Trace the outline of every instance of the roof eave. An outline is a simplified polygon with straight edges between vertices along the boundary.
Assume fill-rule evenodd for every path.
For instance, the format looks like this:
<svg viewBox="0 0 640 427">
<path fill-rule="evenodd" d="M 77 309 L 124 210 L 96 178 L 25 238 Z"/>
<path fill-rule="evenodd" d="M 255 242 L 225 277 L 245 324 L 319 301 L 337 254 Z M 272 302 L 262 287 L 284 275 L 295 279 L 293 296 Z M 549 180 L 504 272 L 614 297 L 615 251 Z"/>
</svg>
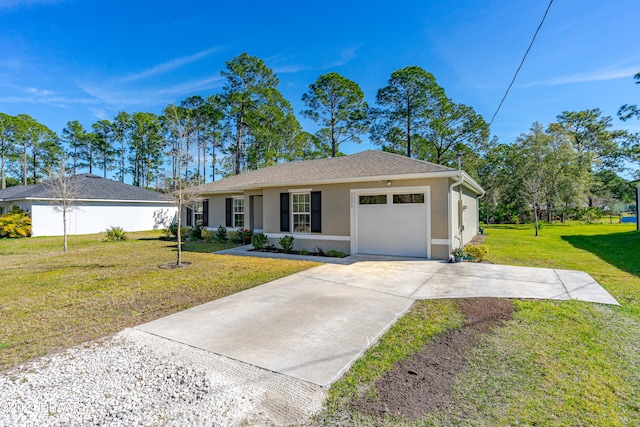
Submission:
<svg viewBox="0 0 640 427">
<path fill-rule="evenodd" d="M 485 195 L 486 193 L 484 189 L 469 175 L 466 172 L 462 171 L 462 174 L 464 178 L 463 185 L 465 185 L 469 188 L 477 192 L 481 197 Z M 459 175 L 459 171 L 455 171 L 458 172 Z"/>
<path fill-rule="evenodd" d="M 201 192 L 201 194 L 221 194 L 238 193 L 243 191 L 256 190 L 268 188 L 292 186 L 327 185 L 333 184 L 362 182 L 386 180 L 390 181 L 397 180 L 425 179 L 436 178 L 447 178 L 461 175 L 461 171 L 455 170 L 446 170 L 448 171 L 426 172 L 403 174 L 378 175 L 344 178 L 336 178 L 317 180 L 290 182 L 291 181 L 279 182 L 273 182 L 234 187 L 226 189 Z M 468 187 L 480 194 L 485 193 L 481 186 L 472 178 L 464 172 L 462 172 Z"/>
<path fill-rule="evenodd" d="M 107 202 L 130 203 L 152 203 L 173 204 L 177 204 L 171 200 L 134 200 L 112 199 L 84 199 L 71 199 L 75 202 Z M 21 201 L 37 201 L 48 202 L 58 200 L 61 198 L 54 198 L 32 197 L 19 197 L 15 198 L 0 199 L 0 201 L 6 202 Z"/>
</svg>

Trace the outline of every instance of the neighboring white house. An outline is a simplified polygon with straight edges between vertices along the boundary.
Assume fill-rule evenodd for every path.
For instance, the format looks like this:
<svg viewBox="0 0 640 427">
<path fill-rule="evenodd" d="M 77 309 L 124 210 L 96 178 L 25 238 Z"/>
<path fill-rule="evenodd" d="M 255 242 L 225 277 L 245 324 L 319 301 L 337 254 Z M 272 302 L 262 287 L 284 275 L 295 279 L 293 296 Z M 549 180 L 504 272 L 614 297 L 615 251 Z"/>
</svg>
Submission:
<svg viewBox="0 0 640 427">
<path fill-rule="evenodd" d="M 80 174 L 72 177 L 77 196 L 73 210 L 68 212 L 67 229 L 68 234 L 83 234 L 100 233 L 112 226 L 122 227 L 126 231 L 139 231 L 164 228 L 176 219 L 177 207 L 170 197 L 163 194 L 90 174 Z M 24 186 L 22 185 L 0 190 L 0 214 L 5 212 L 16 206 L 29 213 L 32 220 L 32 236 L 55 236 L 63 234 L 62 213 L 55 210 L 52 204 L 53 200 L 46 186 L 42 184 Z"/>
</svg>

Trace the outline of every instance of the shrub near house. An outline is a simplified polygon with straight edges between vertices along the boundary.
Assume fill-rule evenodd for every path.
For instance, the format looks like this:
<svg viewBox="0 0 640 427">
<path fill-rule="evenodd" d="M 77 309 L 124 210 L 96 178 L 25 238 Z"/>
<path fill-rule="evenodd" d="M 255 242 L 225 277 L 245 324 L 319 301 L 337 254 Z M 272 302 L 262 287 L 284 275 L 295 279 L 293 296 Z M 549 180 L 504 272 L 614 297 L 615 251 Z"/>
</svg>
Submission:
<svg viewBox="0 0 640 427">
<path fill-rule="evenodd" d="M 32 233 L 32 222 L 27 213 L 16 207 L 6 214 L 0 216 L 0 238 L 15 238 L 30 237 Z"/>
</svg>

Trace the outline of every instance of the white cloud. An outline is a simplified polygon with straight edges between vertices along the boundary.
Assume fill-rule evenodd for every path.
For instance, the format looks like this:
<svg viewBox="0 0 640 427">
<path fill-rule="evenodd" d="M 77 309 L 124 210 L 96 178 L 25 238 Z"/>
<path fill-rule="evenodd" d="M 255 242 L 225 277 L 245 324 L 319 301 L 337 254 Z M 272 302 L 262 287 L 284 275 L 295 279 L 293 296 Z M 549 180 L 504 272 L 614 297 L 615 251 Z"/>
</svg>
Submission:
<svg viewBox="0 0 640 427">
<path fill-rule="evenodd" d="M 9 104 L 18 103 L 43 104 L 64 107 L 70 104 L 75 104 L 88 105 L 95 104 L 99 101 L 95 99 L 85 98 L 53 97 L 27 96 L 22 97 L 20 96 L 10 96 L 8 97 L 0 97 L 0 103 L 5 103 Z"/>
<path fill-rule="evenodd" d="M 163 94 L 182 94 L 217 87 L 219 87 L 223 78 L 219 76 L 214 76 L 216 77 L 212 77 L 194 81 L 183 83 L 167 88 L 156 91 L 156 93 Z"/>
<path fill-rule="evenodd" d="M 5 59 L 0 59 L 0 68 L 6 68 L 14 70 L 19 70 L 22 66 L 22 62 L 20 59 L 16 58 L 3 58 Z"/>
<path fill-rule="evenodd" d="M 605 68 L 598 70 L 553 78 L 543 81 L 535 82 L 524 85 L 524 87 L 537 86 L 553 86 L 558 85 L 591 82 L 611 80 L 622 78 L 632 78 L 640 69 L 640 65 L 621 68 Z"/>
<path fill-rule="evenodd" d="M 8 83 L 0 83 L 0 86 L 5 87 L 12 89 L 17 92 L 22 93 L 30 95 L 26 97 L 15 96 L 11 97 L 5 97 L 1 99 L 33 99 L 35 100 L 40 98 L 49 97 L 55 94 L 55 92 L 51 90 L 43 89 L 39 89 L 35 87 L 25 87 Z"/>
<path fill-rule="evenodd" d="M 281 66 L 277 66 L 273 68 L 274 73 L 279 73 L 283 74 L 288 73 L 295 73 L 300 71 L 307 70 L 310 68 L 302 65 L 283 65 Z"/>
<path fill-rule="evenodd" d="M 296 56 L 285 56 L 281 54 L 278 54 L 270 57 L 264 58 L 264 62 L 271 65 L 271 69 L 272 69 L 274 73 L 296 73 L 300 71 L 313 69 L 306 65 L 302 65 L 298 63 L 291 63 Z"/>
<path fill-rule="evenodd" d="M 361 44 L 345 49 L 340 52 L 340 58 L 334 61 L 323 67 L 323 69 L 341 66 L 349 62 L 355 58 L 357 49 L 358 49 L 363 45 Z"/>
<path fill-rule="evenodd" d="M 50 90 L 42 90 L 32 87 L 25 89 L 25 92 L 31 94 L 38 96 L 44 97 L 45 96 L 53 95 L 55 92 Z"/>
<path fill-rule="evenodd" d="M 168 61 L 157 65 L 144 71 L 126 76 L 119 81 L 123 82 L 127 82 L 141 79 L 167 72 L 172 70 L 194 62 L 215 52 L 220 50 L 220 47 L 213 47 L 191 55 L 185 56 Z"/>
<path fill-rule="evenodd" d="M 82 91 L 94 99 L 96 104 L 101 104 L 113 108 L 124 108 L 129 106 L 144 105 L 156 105 L 167 104 L 173 101 L 174 96 L 189 94 L 221 85 L 222 77 L 215 76 L 208 78 L 186 82 L 158 89 L 154 88 L 131 90 L 127 90 L 102 83 L 98 84 L 92 84 L 84 82 L 79 82 L 78 85 Z"/>
<path fill-rule="evenodd" d="M 35 6 L 42 5 L 55 4 L 60 2 L 60 0 L 0 0 L 0 10 L 5 9 L 16 9 L 22 7 Z"/>
<path fill-rule="evenodd" d="M 92 112 L 94 116 L 95 117 L 99 120 L 111 120 L 112 118 L 110 114 L 104 109 L 100 108 L 89 107 L 88 110 Z"/>
<path fill-rule="evenodd" d="M 150 104 L 154 103 L 154 99 L 138 92 L 128 91 L 122 91 L 109 87 L 104 84 L 95 85 L 84 83 L 79 83 L 78 85 L 81 90 L 93 99 L 95 104 L 102 104 L 112 106 L 119 108 L 124 108 L 125 106 Z"/>
</svg>

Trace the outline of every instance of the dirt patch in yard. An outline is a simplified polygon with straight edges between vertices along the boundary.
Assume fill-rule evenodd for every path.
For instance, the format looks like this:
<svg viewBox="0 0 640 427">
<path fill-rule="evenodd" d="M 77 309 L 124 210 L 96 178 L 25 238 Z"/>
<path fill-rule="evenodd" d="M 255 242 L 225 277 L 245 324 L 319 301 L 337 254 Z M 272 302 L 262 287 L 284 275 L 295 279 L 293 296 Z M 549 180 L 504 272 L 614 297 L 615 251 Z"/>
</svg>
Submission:
<svg viewBox="0 0 640 427">
<path fill-rule="evenodd" d="M 477 344 L 479 336 L 510 319 L 514 310 L 514 305 L 512 301 L 486 298 L 458 300 L 458 304 L 465 317 L 465 322 L 461 328 L 441 335 L 421 349 L 418 353 L 396 365 L 394 369 L 375 383 L 377 398 L 361 398 L 351 405 L 358 412 L 379 418 L 394 416 L 412 419 L 422 418 L 425 414 L 453 403 L 450 392 L 457 374 L 466 368 L 470 351 Z"/>
</svg>

